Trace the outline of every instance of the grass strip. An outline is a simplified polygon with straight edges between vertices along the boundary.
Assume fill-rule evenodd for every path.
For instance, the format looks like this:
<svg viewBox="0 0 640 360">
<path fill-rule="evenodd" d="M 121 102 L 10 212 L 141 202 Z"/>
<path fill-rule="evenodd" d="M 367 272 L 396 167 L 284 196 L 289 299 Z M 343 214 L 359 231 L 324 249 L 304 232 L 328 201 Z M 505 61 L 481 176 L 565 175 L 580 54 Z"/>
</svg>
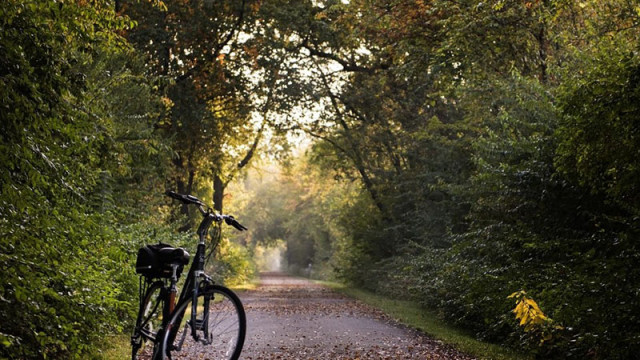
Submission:
<svg viewBox="0 0 640 360">
<path fill-rule="evenodd" d="M 104 345 L 100 351 L 89 358 L 93 360 L 114 360 L 131 359 L 131 334 L 118 334 L 116 335 L 109 335 L 104 338 Z"/>
<path fill-rule="evenodd" d="M 231 290 L 235 292 L 246 291 L 251 291 L 257 289 L 258 285 L 258 281 L 257 280 L 253 280 L 253 281 L 240 284 L 232 285 L 228 286 Z"/>
<path fill-rule="evenodd" d="M 533 356 L 518 353 L 498 345 L 481 341 L 439 319 L 435 314 L 426 310 L 416 302 L 390 299 L 364 290 L 347 287 L 341 284 L 329 282 L 318 282 L 344 294 L 381 310 L 400 323 L 422 332 L 455 348 L 460 351 L 481 359 L 502 360 L 510 360 L 533 359 Z"/>
</svg>

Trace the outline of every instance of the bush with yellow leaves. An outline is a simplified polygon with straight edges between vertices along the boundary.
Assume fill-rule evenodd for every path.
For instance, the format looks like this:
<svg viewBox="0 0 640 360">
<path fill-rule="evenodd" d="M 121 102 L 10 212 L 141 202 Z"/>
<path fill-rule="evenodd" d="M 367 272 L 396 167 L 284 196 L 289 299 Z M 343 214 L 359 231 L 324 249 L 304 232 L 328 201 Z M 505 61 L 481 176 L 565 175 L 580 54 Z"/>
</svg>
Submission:
<svg viewBox="0 0 640 360">
<path fill-rule="evenodd" d="M 523 327 L 525 332 L 530 334 L 534 337 L 539 338 L 540 345 L 551 340 L 553 337 L 554 332 L 564 329 L 563 327 L 555 323 L 554 320 L 545 315 L 536 302 L 532 298 L 528 296 L 524 290 L 520 290 L 509 295 L 508 298 L 513 298 L 516 302 L 516 306 L 513 312 L 521 327 Z"/>
</svg>

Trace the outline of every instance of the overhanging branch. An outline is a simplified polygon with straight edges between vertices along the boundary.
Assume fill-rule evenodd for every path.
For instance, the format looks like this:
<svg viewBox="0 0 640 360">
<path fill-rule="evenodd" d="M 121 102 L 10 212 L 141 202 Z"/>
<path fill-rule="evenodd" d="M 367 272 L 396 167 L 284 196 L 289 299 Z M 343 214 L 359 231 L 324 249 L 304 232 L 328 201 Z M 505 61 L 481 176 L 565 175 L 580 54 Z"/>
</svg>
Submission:
<svg viewBox="0 0 640 360">
<path fill-rule="evenodd" d="M 356 62 L 345 60 L 334 54 L 322 51 L 314 48 L 309 45 L 306 40 L 301 44 L 301 47 L 307 49 L 311 56 L 315 56 L 320 58 L 332 60 L 338 63 L 343 67 L 343 71 L 350 72 L 361 72 L 372 73 L 378 70 L 384 70 L 389 68 L 391 64 L 385 63 L 379 63 L 374 65 L 370 67 L 363 66 L 355 63 Z"/>
</svg>

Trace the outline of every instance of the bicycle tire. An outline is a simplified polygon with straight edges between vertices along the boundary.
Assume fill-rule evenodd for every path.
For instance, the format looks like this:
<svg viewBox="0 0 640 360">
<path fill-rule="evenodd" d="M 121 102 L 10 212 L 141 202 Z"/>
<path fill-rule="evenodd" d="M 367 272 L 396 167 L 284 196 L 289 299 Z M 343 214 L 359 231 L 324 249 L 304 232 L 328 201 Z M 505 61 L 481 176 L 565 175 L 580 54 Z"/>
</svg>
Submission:
<svg viewBox="0 0 640 360">
<path fill-rule="evenodd" d="M 197 299 L 198 307 L 208 308 L 208 312 L 202 312 L 202 317 L 198 316 L 200 323 L 197 333 L 200 337 L 199 342 L 195 341 L 191 334 L 191 327 L 186 323 L 191 321 L 191 315 L 192 301 L 189 299 L 179 304 L 166 328 L 173 329 L 179 326 L 177 334 L 170 345 L 171 332 L 167 331 L 163 336 L 160 359 L 166 359 L 179 360 L 186 359 L 237 360 L 242 352 L 246 333 L 246 317 L 242 303 L 235 293 L 226 287 L 217 285 L 210 285 L 199 292 Z M 203 339 L 205 334 L 208 334 L 208 341 Z"/>
<path fill-rule="evenodd" d="M 164 285 L 162 281 L 157 281 L 148 288 L 140 305 L 132 339 L 132 360 L 151 360 L 157 348 L 157 335 L 162 325 L 164 302 Z"/>
</svg>

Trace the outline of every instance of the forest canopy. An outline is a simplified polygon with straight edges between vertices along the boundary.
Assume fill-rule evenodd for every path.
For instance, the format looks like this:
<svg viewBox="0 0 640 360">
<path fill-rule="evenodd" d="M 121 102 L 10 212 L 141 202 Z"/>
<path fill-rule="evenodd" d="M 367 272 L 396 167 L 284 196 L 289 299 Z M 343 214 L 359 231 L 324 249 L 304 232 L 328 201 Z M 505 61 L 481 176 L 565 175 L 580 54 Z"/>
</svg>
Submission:
<svg viewBox="0 0 640 360">
<path fill-rule="evenodd" d="M 228 236 L 220 250 L 218 270 L 228 283 L 247 281 L 253 274 L 252 255 L 258 247 L 283 244 L 290 272 L 339 281 L 396 297 L 401 294 L 482 338 L 546 358 L 630 359 L 640 351 L 640 267 L 640 152 L 640 5 L 628 0 L 494 0 L 490 1 L 412 0 L 240 0 L 152 1 L 116 0 L 78 1 L 8 0 L 0 2 L 0 164 L 0 291 L 0 359 L 78 359 L 99 353 L 105 336 L 129 331 L 137 300 L 137 278 L 134 272 L 135 253 L 142 244 L 161 241 L 189 247 L 196 214 L 162 196 L 167 188 L 204 198 L 218 211 L 233 211 L 246 218 L 251 231 L 244 237 Z M 277 161 L 281 170 L 267 177 L 246 173 Z M 299 138 L 310 144 L 301 151 Z"/>
</svg>

